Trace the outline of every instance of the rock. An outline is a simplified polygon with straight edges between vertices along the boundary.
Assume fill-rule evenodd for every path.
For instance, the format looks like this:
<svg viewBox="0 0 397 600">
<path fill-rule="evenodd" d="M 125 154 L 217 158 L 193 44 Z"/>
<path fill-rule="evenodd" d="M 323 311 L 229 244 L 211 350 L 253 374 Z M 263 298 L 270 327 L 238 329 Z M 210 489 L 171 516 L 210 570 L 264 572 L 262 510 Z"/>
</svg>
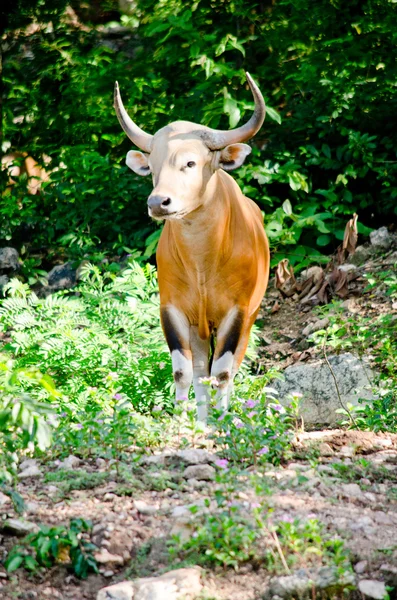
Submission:
<svg viewBox="0 0 397 600">
<path fill-rule="evenodd" d="M 338 269 L 339 271 L 344 272 L 351 272 L 356 270 L 357 268 L 358 267 L 354 264 L 350 263 L 346 263 L 344 264 L 339 266 Z"/>
<path fill-rule="evenodd" d="M 301 569 L 287 576 L 274 577 L 270 580 L 270 584 L 263 597 L 263 600 L 274 600 L 275 596 L 281 599 L 287 599 L 293 597 L 306 597 L 306 594 L 311 593 L 313 589 L 320 590 L 326 590 L 330 588 L 335 592 L 353 584 L 355 579 L 353 573 L 346 571 L 339 575 L 337 567 L 322 567 L 317 569 Z"/>
<path fill-rule="evenodd" d="M 329 444 L 325 442 L 324 442 L 319 445 L 318 449 L 320 453 L 320 455 L 325 457 L 334 456 L 335 453 Z"/>
<path fill-rule="evenodd" d="M 10 281 L 7 275 L 0 275 L 0 293 L 7 284 Z"/>
<path fill-rule="evenodd" d="M 199 465 L 193 465 L 186 468 L 182 476 L 186 479 L 195 479 L 199 481 L 203 480 L 206 481 L 212 481 L 215 477 L 215 469 L 211 465 L 205 464 Z"/>
<path fill-rule="evenodd" d="M 0 493 L 0 506 L 1 506 L 8 503 L 9 502 L 11 502 L 10 497 L 5 494 L 1 492 Z"/>
<path fill-rule="evenodd" d="M 18 261 L 19 256 L 17 250 L 11 247 L 0 248 L 0 271 L 6 271 L 7 273 L 11 271 L 17 271 L 19 268 L 19 259 Z"/>
<path fill-rule="evenodd" d="M 347 483 L 341 485 L 341 489 L 344 496 L 351 498 L 349 497 L 357 498 L 362 496 L 362 492 L 360 487 L 358 484 L 354 483 Z"/>
<path fill-rule="evenodd" d="M 114 571 L 111 570 L 107 570 L 103 572 L 103 576 L 106 578 L 109 578 L 113 576 L 114 575 Z"/>
<path fill-rule="evenodd" d="M 325 319 L 320 319 L 313 323 L 308 324 L 303 330 L 302 333 L 303 336 L 307 337 L 313 333 L 320 330 L 325 329 L 327 328 L 329 324 L 329 319 L 327 318 L 323 318 Z"/>
<path fill-rule="evenodd" d="M 118 498 L 119 497 L 115 494 L 111 492 L 108 492 L 104 494 L 103 499 L 106 502 L 111 502 Z"/>
<path fill-rule="evenodd" d="M 34 478 L 41 477 L 42 475 L 41 471 L 37 465 L 32 465 L 18 474 L 18 478 L 21 479 Z"/>
<path fill-rule="evenodd" d="M 345 311 L 346 311 L 353 314 L 357 313 L 360 311 L 360 307 L 355 298 L 348 298 L 342 302 L 342 305 Z"/>
<path fill-rule="evenodd" d="M 105 459 L 101 458 L 97 458 L 95 462 L 96 466 L 101 470 L 105 470 L 107 466 L 107 463 Z"/>
<path fill-rule="evenodd" d="M 381 227 L 381 228 L 370 233 L 370 239 L 372 247 L 377 251 L 385 251 L 391 247 L 393 240 L 388 231 L 386 227 Z"/>
<path fill-rule="evenodd" d="M 358 588 L 361 593 L 365 596 L 372 599 L 377 600 L 384 600 L 387 593 L 386 588 L 384 583 L 379 581 L 373 580 L 362 580 L 358 582 Z"/>
<path fill-rule="evenodd" d="M 33 466 L 37 466 L 38 464 L 36 459 L 29 458 L 22 461 L 19 466 L 19 470 L 22 471 L 26 470 L 28 468 Z"/>
<path fill-rule="evenodd" d="M 57 265 L 47 274 L 47 284 L 39 292 L 39 296 L 47 296 L 52 293 L 73 287 L 76 283 L 76 271 L 72 268 L 71 263 L 64 263 L 66 264 Z"/>
<path fill-rule="evenodd" d="M 25 503 L 25 508 L 26 512 L 32 514 L 36 514 L 40 512 L 40 506 L 37 502 L 31 501 Z"/>
<path fill-rule="evenodd" d="M 134 600 L 193 600 L 197 598 L 202 591 L 201 576 L 201 569 L 197 567 L 183 568 L 168 572 L 158 577 L 151 577 L 140 579 L 134 581 Z"/>
<path fill-rule="evenodd" d="M 201 489 L 207 485 L 205 481 L 200 481 L 196 479 L 192 478 L 191 478 L 187 480 L 187 484 L 186 486 L 188 490 L 190 489 L 197 490 Z"/>
<path fill-rule="evenodd" d="M 368 261 L 371 257 L 373 253 L 373 248 L 364 246 L 363 245 L 357 247 L 354 253 L 349 256 L 350 263 L 359 266 L 363 264 Z"/>
<path fill-rule="evenodd" d="M 186 449 L 184 450 L 179 450 L 175 456 L 178 461 L 183 463 L 187 465 L 195 465 L 213 463 L 216 457 L 207 451 L 203 449 Z"/>
<path fill-rule="evenodd" d="M 167 449 L 159 454 L 154 454 L 150 456 L 143 457 L 142 462 L 143 464 L 168 467 L 177 467 L 185 465 L 190 465 L 207 464 L 213 462 L 217 458 L 206 450 L 202 449 L 187 449 L 176 451 Z"/>
<path fill-rule="evenodd" d="M 118 565 L 122 565 L 124 564 L 124 560 L 122 556 L 112 554 L 106 549 L 104 549 L 99 552 L 95 553 L 94 556 L 97 562 L 104 565 L 111 565 L 109 564 Z"/>
<path fill-rule="evenodd" d="M 134 505 L 136 509 L 137 509 L 140 514 L 151 516 L 157 513 L 159 509 L 159 505 L 158 504 L 150 505 L 143 501 L 134 500 Z"/>
<path fill-rule="evenodd" d="M 284 380 L 275 380 L 271 386 L 277 390 L 281 404 L 288 405 L 290 394 L 301 394 L 300 412 L 307 424 L 334 424 L 340 416 L 334 411 L 341 408 L 333 376 L 328 366 L 322 359 L 306 363 L 300 363 L 289 366 L 284 372 Z M 373 399 L 373 394 L 370 388 L 373 374 L 369 366 L 365 365 L 351 353 L 345 353 L 335 356 L 329 356 L 328 359 L 337 381 L 342 401 L 345 406 L 349 403 L 357 406 L 359 398 L 368 399 Z"/>
<path fill-rule="evenodd" d="M 39 531 L 39 527 L 35 523 L 18 519 L 11 518 L 6 520 L 1 527 L 1 531 L 5 533 L 10 535 L 14 535 L 19 537 L 23 537 L 29 533 L 35 532 Z"/>
<path fill-rule="evenodd" d="M 125 529 L 112 532 L 107 549 L 112 554 L 123 556 L 124 560 L 128 560 L 133 547 L 133 542 L 131 532 L 127 526 Z"/>
<path fill-rule="evenodd" d="M 134 596 L 134 587 L 133 582 L 129 581 L 125 581 L 108 587 L 103 588 L 98 592 L 97 596 L 97 600 L 132 600 Z"/>
<path fill-rule="evenodd" d="M 354 571 L 358 574 L 363 574 L 368 568 L 368 561 L 364 560 L 357 562 L 356 565 L 354 567 Z"/>
<path fill-rule="evenodd" d="M 377 447 L 388 448 L 393 446 L 393 441 L 389 438 L 378 438 L 377 440 L 376 438 L 375 445 Z"/>
<path fill-rule="evenodd" d="M 340 447 L 339 452 L 343 457 L 347 458 L 351 458 L 355 456 L 355 449 L 353 446 L 345 445 Z"/>
<path fill-rule="evenodd" d="M 395 265 L 397 262 L 397 251 L 395 251 L 382 262 L 387 265 Z"/>
<path fill-rule="evenodd" d="M 57 486 L 50 484 L 48 485 L 47 485 L 45 489 L 46 489 L 49 495 L 52 496 L 58 493 L 59 492 L 59 488 Z"/>
<path fill-rule="evenodd" d="M 77 457 L 73 455 L 69 455 L 64 461 L 60 462 L 58 466 L 58 469 L 71 470 L 73 470 L 79 467 L 80 463 L 80 459 Z"/>
</svg>

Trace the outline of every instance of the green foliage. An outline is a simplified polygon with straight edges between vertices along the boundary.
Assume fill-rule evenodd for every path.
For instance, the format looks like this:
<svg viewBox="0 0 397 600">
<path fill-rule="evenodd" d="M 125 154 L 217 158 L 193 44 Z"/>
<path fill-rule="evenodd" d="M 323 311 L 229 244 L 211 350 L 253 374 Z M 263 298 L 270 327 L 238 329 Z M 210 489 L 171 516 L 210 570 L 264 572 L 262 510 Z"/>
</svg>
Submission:
<svg viewBox="0 0 397 600">
<path fill-rule="evenodd" d="M 290 568 L 329 565 L 340 569 L 340 574 L 352 570 L 342 541 L 338 539 L 331 539 L 326 535 L 317 519 L 310 517 L 306 520 L 287 517 L 273 524 L 271 515 L 272 511 L 267 500 L 269 492 L 261 477 L 252 475 L 248 477 L 236 468 L 229 469 L 219 463 L 216 479 L 216 488 L 212 499 L 207 499 L 204 507 L 193 505 L 189 508 L 192 514 L 192 530 L 190 538 L 182 540 L 176 535 L 169 541 L 169 549 L 171 556 L 205 565 L 218 565 L 237 568 L 249 560 L 259 564 L 265 563 L 267 568 L 272 571 L 288 570 Z M 252 490 L 252 497 L 244 501 L 240 498 L 248 496 L 241 490 Z"/>
<path fill-rule="evenodd" d="M 212 436 L 223 450 L 223 455 L 228 459 L 236 463 L 249 463 L 255 465 L 262 463 L 270 463 L 277 464 L 289 457 L 291 443 L 297 412 L 298 398 L 292 398 L 290 407 L 285 408 L 276 402 L 272 393 L 272 389 L 264 387 L 260 393 L 255 394 L 254 399 L 251 398 L 245 401 L 240 398 L 233 398 L 229 410 L 221 411 L 213 408 L 210 415 L 210 422 L 215 430 Z"/>
<path fill-rule="evenodd" d="M 11 150 L 29 151 L 39 162 L 44 154 L 51 157 L 50 169 L 56 168 L 38 196 L 28 196 L 23 175 L 3 199 L 0 208 L 1 238 L 54 252 L 61 244 L 71 257 L 112 250 L 120 254 L 133 247 L 143 252 L 150 234 L 148 255 L 153 252 L 157 229 L 147 220 L 145 202 L 151 183 L 130 173 L 121 163 L 130 145 L 117 122 L 112 106 L 112 87 L 117 78 L 131 116 L 150 133 L 175 119 L 195 120 L 214 127 L 233 127 L 249 117 L 253 100 L 245 84 L 244 69 L 254 74 L 266 97 L 268 118 L 254 142 L 253 154 L 236 176 L 244 192 L 259 204 L 265 213 L 266 227 L 277 259 L 287 253 L 293 265 L 322 259 L 323 248 L 331 249 L 342 237 L 346 217 L 357 211 L 365 233 L 377 221 L 395 217 L 397 163 L 393 133 L 396 125 L 396 39 L 394 3 L 381 0 L 342 2 L 286 0 L 266 5 L 262 3 L 196 1 L 189 7 L 181 0 L 139 0 L 132 15 L 120 15 L 120 23 L 128 28 L 119 35 L 109 27 L 80 26 L 63 12 L 64 4 L 45 1 L 21 12 L 23 24 L 33 17 L 49 25 L 27 32 L 16 29 L 22 25 L 11 18 L 6 35 L 7 50 L 4 57 L 5 115 L 4 138 Z"/>
<path fill-rule="evenodd" d="M 50 376 L 44 375 L 35 367 L 26 367 L 18 368 L 16 361 L 3 354 L 0 357 L 0 482 L 11 482 L 16 473 L 19 452 L 26 450 L 32 451 L 36 448 L 43 451 L 48 448 L 51 442 L 51 425 L 55 425 L 55 415 L 54 408 L 50 404 L 41 402 L 40 398 L 43 393 L 51 400 L 56 400 L 59 395 Z M 31 393 L 25 392 L 25 386 L 29 387 Z"/>
<path fill-rule="evenodd" d="M 397 432 L 397 339 L 395 315 L 389 312 L 376 316 L 344 315 L 339 303 L 335 303 L 331 308 L 323 307 L 322 314 L 328 313 L 330 324 L 326 331 L 321 331 L 314 334 L 313 339 L 318 343 L 325 344 L 337 351 L 346 350 L 352 351 L 360 356 L 370 353 L 379 372 L 374 383 L 374 400 L 359 399 L 358 406 L 348 405 L 347 410 L 339 409 L 338 412 L 349 419 L 343 421 L 344 425 L 355 426 L 364 430 Z M 376 287 L 377 292 L 392 300 L 397 297 L 397 278 L 394 272 L 389 271 L 367 276 L 368 282 L 367 292 Z M 349 416 L 353 414 L 354 424 Z"/>
<path fill-rule="evenodd" d="M 98 268 L 88 264 L 83 270 L 81 283 L 73 295 L 60 293 L 40 300 L 26 285 L 14 279 L 8 286 L 7 297 L 0 305 L 0 326 L 11 338 L 6 348 L 14 357 L 15 367 L 27 374 L 33 366 L 47 374 L 40 379 L 41 385 L 35 396 L 41 401 L 47 401 L 53 393 L 50 375 L 56 380 L 60 395 L 58 399 L 60 411 L 56 440 L 59 449 L 65 453 L 79 447 L 83 453 L 95 452 L 119 460 L 126 449 L 134 443 L 142 446 L 158 444 L 163 435 L 160 424 L 147 423 L 147 417 L 140 413 L 149 412 L 153 406 L 166 410 L 172 407 L 170 390 L 172 383 L 169 354 L 164 341 L 158 318 L 158 299 L 155 270 L 149 266 L 143 268 L 132 262 L 120 275 L 110 270 L 102 274 Z M 36 382 L 24 376 L 24 385 L 29 393 Z"/>
<path fill-rule="evenodd" d="M 82 536 L 92 528 L 91 523 L 83 519 L 72 519 L 68 528 L 64 526 L 54 527 L 41 526 L 39 533 L 30 533 L 20 545 L 14 546 L 8 554 L 4 564 L 9 574 L 19 568 L 23 568 L 36 573 L 41 567 L 49 568 L 58 563 L 70 563 L 72 570 L 77 577 L 85 579 L 90 572 L 98 573 L 97 564 L 93 555 L 97 547 Z"/>
</svg>

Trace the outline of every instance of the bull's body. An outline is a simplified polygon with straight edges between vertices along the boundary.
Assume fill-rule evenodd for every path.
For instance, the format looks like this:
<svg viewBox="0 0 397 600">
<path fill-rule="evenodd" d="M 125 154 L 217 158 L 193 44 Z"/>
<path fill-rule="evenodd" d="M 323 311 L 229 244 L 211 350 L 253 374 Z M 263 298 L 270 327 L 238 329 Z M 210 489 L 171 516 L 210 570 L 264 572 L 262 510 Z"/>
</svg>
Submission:
<svg viewBox="0 0 397 600">
<path fill-rule="evenodd" d="M 187 122 L 176 122 L 158 132 L 149 140 L 142 135 L 136 141 L 136 133 L 119 110 L 118 115 L 123 127 L 137 145 L 151 151 L 148 155 L 132 151 L 127 154 L 127 163 L 136 173 L 153 175 L 154 189 L 148 200 L 149 212 L 152 216 L 166 220 L 159 242 L 157 256 L 162 325 L 172 358 L 177 401 L 187 397 L 193 379 L 200 421 L 206 421 L 208 393 L 200 379 L 209 375 L 216 377 L 217 394 L 219 406 L 226 407 L 234 376 L 245 354 L 250 332 L 267 285 L 269 268 L 269 251 L 260 210 L 254 202 L 244 196 L 235 181 L 221 168 L 232 169 L 242 163 L 250 148 L 244 144 L 228 144 L 221 139 L 222 151 L 212 152 L 214 135 L 224 134 Z M 214 355 L 210 357 L 211 336 L 217 337 Z"/>
</svg>

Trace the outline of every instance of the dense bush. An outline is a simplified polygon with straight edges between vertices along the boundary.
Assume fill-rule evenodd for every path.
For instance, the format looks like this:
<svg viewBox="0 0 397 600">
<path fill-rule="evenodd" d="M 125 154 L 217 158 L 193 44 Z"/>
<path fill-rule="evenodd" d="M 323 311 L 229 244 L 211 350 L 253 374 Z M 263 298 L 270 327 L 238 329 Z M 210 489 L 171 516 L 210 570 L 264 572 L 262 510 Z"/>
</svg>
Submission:
<svg viewBox="0 0 397 600">
<path fill-rule="evenodd" d="M 171 383 L 170 362 L 158 319 L 158 299 L 155 272 L 150 266 L 143 268 L 132 264 L 117 277 L 111 272 L 101 275 L 98 268 L 87 265 L 82 274 L 83 281 L 78 288 L 78 295 L 69 296 L 60 294 L 40 299 L 24 284 L 14 279 L 9 286 L 8 298 L 3 301 L 0 310 L 0 321 L 2 329 L 11 337 L 5 348 L 14 355 L 18 368 L 26 368 L 34 365 L 53 376 L 63 397 L 59 401 L 64 410 L 83 412 L 96 406 L 98 410 L 106 408 L 110 398 L 115 396 L 116 400 L 129 399 L 137 409 L 148 411 L 153 404 L 166 404 L 170 396 L 169 390 Z"/>
<path fill-rule="evenodd" d="M 128 172 L 122 161 L 130 144 L 119 127 L 112 108 L 112 85 L 117 78 L 129 111 L 141 126 L 152 132 L 172 119 L 193 119 L 212 126 L 233 127 L 252 111 L 252 100 L 244 80 L 244 69 L 250 70 L 260 84 L 268 104 L 268 119 L 254 142 L 254 153 L 236 175 L 244 191 L 264 209 L 270 241 L 279 251 L 274 260 L 287 253 L 295 264 L 324 248 L 329 249 L 341 238 L 346 217 L 356 211 L 366 226 L 395 218 L 396 178 L 396 154 L 393 136 L 397 112 L 394 82 L 396 74 L 394 3 L 381 0 L 343 3 L 321 0 L 313 5 L 309 0 L 268 2 L 194 2 L 190 7 L 180 0 L 138 0 L 133 16 L 121 15 L 122 29 L 92 25 L 90 15 L 74 6 L 83 22 L 64 13 L 61 2 L 51 24 L 19 31 L 10 21 L 4 65 L 5 109 L 5 141 L 13 149 L 26 150 L 38 158 L 44 153 L 52 157 L 52 167 L 64 163 L 37 199 L 23 193 L 23 181 L 5 199 L 1 207 L 1 238 L 31 243 L 35 248 L 67 246 L 70 255 L 144 247 L 147 236 L 157 230 L 148 221 L 144 201 L 151 183 Z M 35 11 L 40 21 L 48 20 L 45 1 Z"/>
</svg>

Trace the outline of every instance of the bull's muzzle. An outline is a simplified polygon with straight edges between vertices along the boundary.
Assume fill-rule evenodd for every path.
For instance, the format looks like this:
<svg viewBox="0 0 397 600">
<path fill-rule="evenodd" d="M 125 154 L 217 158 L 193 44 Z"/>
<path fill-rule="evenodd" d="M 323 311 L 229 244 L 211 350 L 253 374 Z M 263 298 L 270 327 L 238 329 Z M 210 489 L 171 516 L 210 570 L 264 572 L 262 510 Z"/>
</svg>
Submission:
<svg viewBox="0 0 397 600">
<path fill-rule="evenodd" d="M 172 203 L 171 198 L 157 195 L 153 195 L 148 198 L 148 209 L 149 215 L 155 218 L 163 218 L 167 216 L 172 213 Z"/>
</svg>

